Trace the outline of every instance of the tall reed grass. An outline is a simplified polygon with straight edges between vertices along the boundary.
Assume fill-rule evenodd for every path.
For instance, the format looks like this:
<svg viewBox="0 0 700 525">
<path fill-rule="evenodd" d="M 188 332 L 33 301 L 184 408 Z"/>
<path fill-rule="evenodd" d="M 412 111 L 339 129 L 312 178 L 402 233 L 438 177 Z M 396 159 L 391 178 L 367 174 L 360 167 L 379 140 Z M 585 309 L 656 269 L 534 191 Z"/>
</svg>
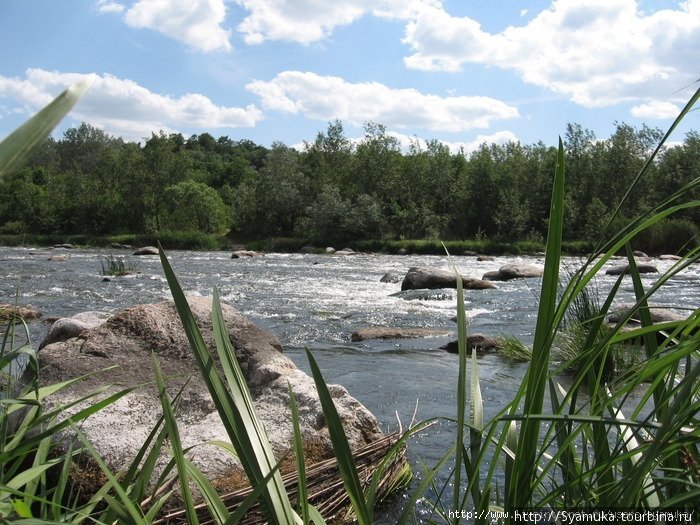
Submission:
<svg viewBox="0 0 700 525">
<path fill-rule="evenodd" d="M 647 288 L 638 273 L 630 245 L 635 236 L 681 210 L 699 206 L 700 202 L 688 198 L 700 183 L 698 178 L 663 201 L 650 213 L 636 218 L 614 235 L 604 231 L 594 252 L 560 290 L 565 168 L 565 153 L 560 140 L 555 170 L 545 261 L 532 354 L 526 375 L 514 398 L 492 418 L 485 421 L 476 354 L 467 355 L 467 326 L 463 289 L 458 278 L 458 319 L 459 365 L 454 443 L 434 465 L 425 468 L 422 480 L 407 494 L 398 524 L 414 522 L 417 502 L 428 500 L 428 523 L 513 523 L 518 509 L 678 508 L 696 505 L 700 498 L 700 458 L 698 416 L 700 405 L 700 311 L 693 312 L 686 320 L 653 325 L 647 303 L 666 282 L 700 258 L 698 249 L 692 251 Z M 132 463 L 121 473 L 112 473 L 86 440 L 62 452 L 52 449 L 52 438 L 69 426 L 79 435 L 78 423 L 131 390 L 127 389 L 97 401 L 100 390 L 86 395 L 87 406 L 68 419 L 62 419 L 68 405 L 44 411 L 42 400 L 80 378 L 56 385 L 40 386 L 36 373 L 27 385 L 10 385 L 0 401 L 0 520 L 21 523 L 153 523 L 177 485 L 188 523 L 200 523 L 202 510 L 195 506 L 194 487 L 207 507 L 207 518 L 218 524 L 236 524 L 257 500 L 269 524 L 325 523 L 319 512 L 306 501 L 302 448 L 297 437 L 300 500 L 293 505 L 282 484 L 279 471 L 224 326 L 218 295 L 214 293 L 213 320 L 216 346 L 214 355 L 205 345 L 175 275 L 161 249 L 163 268 L 201 373 L 254 490 L 238 509 L 228 509 L 207 479 L 190 462 L 179 441 L 175 414 L 179 396 L 170 400 L 156 359 L 152 363 L 164 413 Z M 564 389 L 550 359 L 567 313 L 608 260 L 622 249 L 627 251 L 631 273 L 619 277 L 580 339 L 581 366 Z M 367 486 L 359 479 L 353 458 L 322 374 L 311 354 L 307 354 L 331 436 L 335 456 L 358 523 L 371 524 L 381 472 L 380 468 Z M 633 339 L 641 339 L 646 359 L 639 368 L 612 381 L 604 374 L 605 365 L 612 346 Z M 631 313 L 600 337 L 603 321 L 626 279 L 631 279 L 642 327 L 625 329 Z M 104 474 L 105 483 L 93 495 L 79 495 L 70 480 L 71 464 L 76 455 L 89 456 Z M 5 331 L 0 359 L 3 368 L 23 354 L 28 357 L 30 370 L 37 371 L 37 357 L 29 344 L 15 345 L 14 323 Z M 0 144 L 0 174 L 25 154 L 14 142 Z M 698 89 L 633 183 L 639 184 L 665 140 L 700 98 Z M 156 477 L 156 457 L 167 451 L 173 459 Z M 431 423 L 427 420 L 406 433 L 397 448 L 413 433 Z M 26 138 L 27 149 L 36 140 Z M 219 361 L 221 372 L 212 364 Z"/>
</svg>

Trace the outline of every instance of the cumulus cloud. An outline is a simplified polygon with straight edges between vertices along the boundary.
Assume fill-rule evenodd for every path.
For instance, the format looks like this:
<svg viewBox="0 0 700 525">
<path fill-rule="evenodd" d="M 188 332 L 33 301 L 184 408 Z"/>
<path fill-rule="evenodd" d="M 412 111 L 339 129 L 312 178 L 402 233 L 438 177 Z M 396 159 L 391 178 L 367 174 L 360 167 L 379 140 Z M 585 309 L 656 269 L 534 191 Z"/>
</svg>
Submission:
<svg viewBox="0 0 700 525">
<path fill-rule="evenodd" d="M 222 27 L 226 14 L 225 0 L 137 0 L 126 12 L 124 16 L 125 22 L 132 27 L 152 29 L 174 39 L 181 41 L 193 49 L 206 52 L 232 50 L 229 40 L 230 32 Z M 111 2 L 106 2 L 111 5 L 116 5 Z"/>
<path fill-rule="evenodd" d="M 517 72 L 525 81 L 557 92 L 586 107 L 599 107 L 621 102 L 643 100 L 671 93 L 697 76 L 697 67 L 691 51 L 700 48 L 700 0 L 690 0 L 679 4 L 678 9 L 666 9 L 647 14 L 640 12 L 634 0 L 554 0 L 550 6 L 522 26 L 511 26 L 498 33 L 485 32 L 475 19 L 451 16 L 440 6 L 422 9 L 407 24 L 403 41 L 413 52 L 403 60 L 408 68 L 432 71 L 458 71 L 467 63 L 494 65 Z"/>
<path fill-rule="evenodd" d="M 474 18 L 451 15 L 440 0 L 339 0 L 332 2 L 313 0 L 237 0 L 249 13 L 238 27 L 247 43 L 256 44 L 268 40 L 286 40 L 307 44 L 327 37 L 339 26 L 350 24 L 363 16 L 374 16 L 404 21 L 405 25 L 403 42 L 410 50 L 404 61 L 407 68 L 428 71 L 458 72 L 467 64 L 495 66 L 516 72 L 524 81 L 558 93 L 583 106 L 600 107 L 622 102 L 645 102 L 667 96 L 697 77 L 696 49 L 700 48 L 700 0 L 685 0 L 674 8 L 642 12 L 636 0 L 555 0 L 539 13 L 521 9 L 522 25 L 510 26 L 499 32 L 489 32 Z"/>
<path fill-rule="evenodd" d="M 237 0 L 250 14 L 239 24 L 238 29 L 244 36 L 247 44 L 258 44 L 268 40 L 284 40 L 308 44 L 328 37 L 336 27 L 347 25 L 368 14 L 384 18 L 399 19 L 406 19 L 427 5 L 440 6 L 439 0 L 336 0 L 329 2 L 314 0 Z"/>
<path fill-rule="evenodd" d="M 646 119 L 671 119 L 676 117 L 680 112 L 680 107 L 673 103 L 668 101 L 653 101 L 648 103 L 634 106 L 631 110 L 631 114 L 636 117 Z"/>
<path fill-rule="evenodd" d="M 270 81 L 256 81 L 249 83 L 246 87 L 261 98 L 261 105 L 267 109 L 302 115 L 312 119 L 325 120 L 341 119 L 356 125 L 371 121 L 397 128 L 415 127 L 430 130 L 460 132 L 472 129 L 489 127 L 495 121 L 519 117 L 518 109 L 494 98 L 479 96 L 459 96 L 443 97 L 422 93 L 414 89 L 393 89 L 377 82 L 350 83 L 339 77 L 318 75 L 310 72 L 287 71 L 279 74 Z"/>
<path fill-rule="evenodd" d="M 91 81 L 90 88 L 70 114 L 77 120 L 88 122 L 112 134 L 134 140 L 149 136 L 151 132 L 161 130 L 170 132 L 183 128 L 203 128 L 207 129 L 255 126 L 263 117 L 262 111 L 252 104 L 244 108 L 219 106 L 203 95 L 190 93 L 177 97 L 154 93 L 132 81 L 108 75 L 64 73 L 39 69 L 28 69 L 24 79 L 0 76 L 0 97 L 9 98 L 29 112 L 35 111 L 48 103 L 65 88 L 86 78 Z"/>
</svg>

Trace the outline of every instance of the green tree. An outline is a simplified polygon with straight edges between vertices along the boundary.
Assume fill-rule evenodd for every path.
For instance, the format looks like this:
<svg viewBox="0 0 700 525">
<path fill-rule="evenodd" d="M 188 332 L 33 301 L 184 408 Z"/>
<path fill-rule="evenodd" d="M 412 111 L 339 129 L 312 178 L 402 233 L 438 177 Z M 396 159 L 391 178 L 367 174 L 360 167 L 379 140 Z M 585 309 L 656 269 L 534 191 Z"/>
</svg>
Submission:
<svg viewBox="0 0 700 525">
<path fill-rule="evenodd" d="M 163 191 L 164 211 L 163 224 L 164 230 L 192 230 L 207 233 L 222 233 L 228 229 L 230 221 L 230 212 L 229 207 L 225 205 L 217 191 L 205 184 L 196 182 L 192 180 L 186 180 L 168 187 Z"/>
</svg>

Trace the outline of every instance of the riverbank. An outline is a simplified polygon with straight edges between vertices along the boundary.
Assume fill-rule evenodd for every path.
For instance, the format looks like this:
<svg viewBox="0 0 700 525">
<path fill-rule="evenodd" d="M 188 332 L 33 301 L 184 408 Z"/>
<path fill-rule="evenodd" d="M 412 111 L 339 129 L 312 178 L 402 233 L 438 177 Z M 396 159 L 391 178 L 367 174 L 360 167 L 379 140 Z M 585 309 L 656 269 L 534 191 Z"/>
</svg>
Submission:
<svg viewBox="0 0 700 525">
<path fill-rule="evenodd" d="M 306 239 L 294 238 L 272 238 L 241 241 L 225 236 L 214 235 L 197 232 L 167 232 L 160 235 L 128 234 L 106 236 L 71 234 L 38 234 L 0 235 L 0 246 L 32 246 L 41 247 L 65 244 L 87 247 L 131 246 L 135 247 L 162 244 L 165 249 L 207 251 L 229 250 L 244 244 L 248 249 L 264 252 L 287 253 L 309 252 L 323 253 L 331 243 L 318 242 L 314 243 Z M 350 242 L 348 244 L 354 251 L 390 254 L 445 255 L 445 248 L 451 255 L 535 255 L 545 251 L 544 241 L 528 240 L 511 242 L 490 240 L 454 240 L 444 241 L 429 239 L 382 240 L 374 239 Z M 563 244 L 563 253 L 567 255 L 582 255 L 592 252 L 593 243 L 586 241 L 570 241 Z M 333 248 L 340 249 L 346 247 L 338 245 Z"/>
</svg>

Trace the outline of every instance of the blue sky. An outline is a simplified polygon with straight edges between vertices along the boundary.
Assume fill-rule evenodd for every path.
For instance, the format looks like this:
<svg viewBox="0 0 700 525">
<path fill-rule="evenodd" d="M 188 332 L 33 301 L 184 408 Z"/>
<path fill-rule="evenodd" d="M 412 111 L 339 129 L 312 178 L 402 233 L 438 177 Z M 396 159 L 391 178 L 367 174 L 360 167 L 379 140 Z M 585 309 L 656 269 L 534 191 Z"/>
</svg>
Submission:
<svg viewBox="0 0 700 525">
<path fill-rule="evenodd" d="M 84 121 L 128 140 L 142 141 L 153 132 L 207 133 L 269 145 L 276 141 L 299 147 L 336 119 L 342 120 L 348 138 L 362 138 L 364 122 L 381 123 L 406 145 L 411 138 L 442 140 L 455 150 L 462 145 L 470 152 L 480 143 L 514 140 L 554 144 L 569 122 L 576 122 L 607 139 L 617 122 L 666 128 L 695 89 L 700 75 L 700 0 L 676 1 L 652 0 L 494 0 L 475 2 L 457 0 L 0 0 L 0 138 L 66 87 L 85 77 L 92 79 L 90 89 L 63 124 L 63 128 Z M 673 140 L 682 140 L 688 129 L 700 129 L 699 112 L 692 112 Z"/>
</svg>

